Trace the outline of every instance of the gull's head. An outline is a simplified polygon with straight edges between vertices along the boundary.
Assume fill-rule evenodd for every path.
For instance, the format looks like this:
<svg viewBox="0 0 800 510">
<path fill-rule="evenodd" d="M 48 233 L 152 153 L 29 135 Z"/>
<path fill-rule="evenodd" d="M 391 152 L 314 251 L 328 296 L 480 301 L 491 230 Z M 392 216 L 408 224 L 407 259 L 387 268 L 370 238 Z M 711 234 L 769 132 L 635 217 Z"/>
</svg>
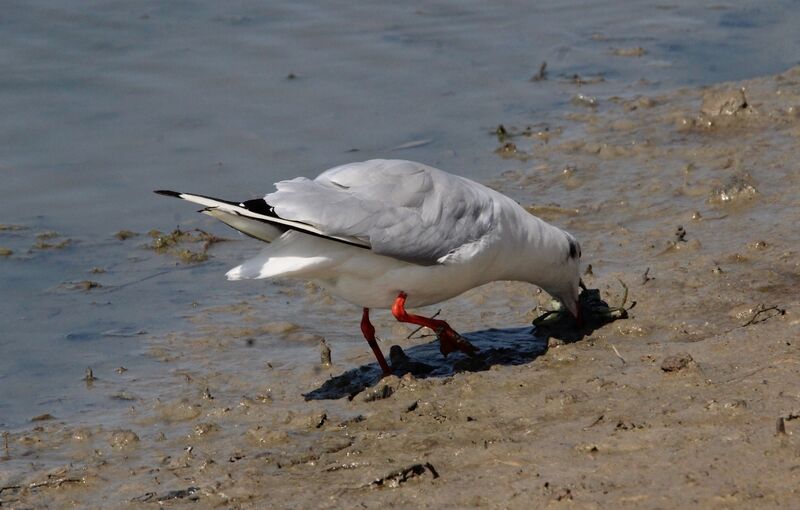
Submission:
<svg viewBox="0 0 800 510">
<path fill-rule="evenodd" d="M 546 278 L 546 282 L 540 286 L 552 296 L 557 299 L 571 312 L 573 316 L 579 319 L 579 306 L 578 302 L 580 293 L 580 270 L 581 248 L 577 240 L 570 233 L 559 231 L 564 237 L 564 241 L 557 243 L 558 251 L 555 262 L 550 268 L 550 273 Z"/>
</svg>

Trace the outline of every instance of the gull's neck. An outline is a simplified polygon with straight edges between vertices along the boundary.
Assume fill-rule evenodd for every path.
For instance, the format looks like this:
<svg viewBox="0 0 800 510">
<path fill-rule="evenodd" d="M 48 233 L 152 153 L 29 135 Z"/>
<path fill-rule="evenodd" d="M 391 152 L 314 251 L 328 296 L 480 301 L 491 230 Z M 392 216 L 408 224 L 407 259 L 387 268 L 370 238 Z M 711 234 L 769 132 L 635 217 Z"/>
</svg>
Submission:
<svg viewBox="0 0 800 510">
<path fill-rule="evenodd" d="M 503 234 L 509 247 L 514 246 L 513 250 L 505 249 L 499 257 L 505 259 L 501 262 L 505 267 L 505 279 L 523 281 L 535 284 L 547 290 L 560 287 L 569 273 L 567 262 L 570 251 L 569 237 L 563 230 L 550 224 L 527 212 L 514 202 L 515 207 L 509 209 L 509 217 L 504 219 L 506 230 Z"/>
</svg>

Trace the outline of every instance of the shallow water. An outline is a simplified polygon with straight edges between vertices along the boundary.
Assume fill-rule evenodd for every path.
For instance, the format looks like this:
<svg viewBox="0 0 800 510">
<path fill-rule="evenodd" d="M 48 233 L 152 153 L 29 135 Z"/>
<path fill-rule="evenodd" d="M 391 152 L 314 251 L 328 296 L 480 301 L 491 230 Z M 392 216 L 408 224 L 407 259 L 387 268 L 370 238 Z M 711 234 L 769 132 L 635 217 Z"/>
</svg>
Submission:
<svg viewBox="0 0 800 510">
<path fill-rule="evenodd" d="M 357 311 L 298 284 L 254 282 L 227 284 L 223 271 L 259 248 L 194 212 L 192 207 L 151 194 L 154 188 L 176 188 L 239 199 L 259 196 L 277 179 L 312 174 L 339 163 L 375 157 L 400 157 L 418 160 L 486 181 L 522 163 L 497 157 L 493 127 L 546 123 L 567 111 L 591 111 L 570 101 L 578 92 L 590 96 L 651 94 L 678 86 L 704 84 L 778 72 L 796 63 L 800 42 L 793 34 L 800 21 L 800 3 L 789 1 L 734 1 L 703 8 L 692 2 L 546 2 L 533 9 L 525 2 L 496 5 L 447 1 L 428 6 L 282 3 L 226 2 L 128 4 L 116 2 L 24 2 L 4 4 L 1 26 L 0 127 L 0 223 L 25 228 L 0 230 L 0 246 L 14 252 L 0 259 L 0 351 L 0 426 L 12 429 L 45 412 L 62 419 L 113 422 L 109 408 L 124 409 L 129 402 L 115 397 L 127 383 L 140 383 L 145 397 L 158 395 L 163 368 L 146 341 L 184 328 L 197 309 L 255 300 L 261 314 L 296 324 L 305 337 L 288 339 L 278 333 L 259 336 L 269 358 L 291 369 L 316 358 L 316 337 L 324 334 L 341 358 L 357 364 L 369 362 L 369 353 L 357 333 Z M 112 235 L 122 229 L 167 231 L 177 225 L 203 228 L 235 240 L 212 246 L 208 262 L 190 266 L 142 247 L 151 241 L 144 234 L 121 242 Z M 500 310 L 470 319 L 469 300 L 459 300 L 446 310 L 467 330 L 525 324 L 525 310 Z M 578 187 L 569 201 L 584 204 L 593 191 Z M 89 388 L 82 378 L 88 365 L 99 379 Z M 546 60 L 547 81 L 529 81 Z M 590 81 L 601 75 L 605 81 L 579 86 L 573 83 L 575 74 Z M 71 288 L 86 279 L 103 285 L 86 290 Z M 37 234 L 56 230 L 56 238 L 37 239 Z M 390 320 L 378 323 L 395 335 Z M 235 314 L 216 318 L 235 322 Z M 622 172 L 604 177 L 623 180 Z"/>
</svg>

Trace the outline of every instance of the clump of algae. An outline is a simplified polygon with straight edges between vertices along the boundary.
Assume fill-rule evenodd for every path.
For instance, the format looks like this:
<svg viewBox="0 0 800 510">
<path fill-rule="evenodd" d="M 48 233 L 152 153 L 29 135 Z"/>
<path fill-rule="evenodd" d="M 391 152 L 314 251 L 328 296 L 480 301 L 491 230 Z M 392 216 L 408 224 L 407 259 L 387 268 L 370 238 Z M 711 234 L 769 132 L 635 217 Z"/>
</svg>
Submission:
<svg viewBox="0 0 800 510">
<path fill-rule="evenodd" d="M 171 255 L 188 264 L 204 262 L 209 259 L 208 250 L 214 244 L 226 240 L 199 229 L 195 229 L 187 232 L 177 228 L 170 233 L 166 234 L 156 230 L 152 230 L 147 234 L 153 239 L 147 247 L 158 253 L 167 254 Z M 193 250 L 180 246 L 187 243 L 195 244 L 201 243 L 200 250 Z"/>
<path fill-rule="evenodd" d="M 136 232 L 135 232 L 128 230 L 123 230 L 125 229 L 118 231 L 115 235 L 115 237 L 119 240 L 123 241 L 133 237 L 140 235 Z"/>
<path fill-rule="evenodd" d="M 46 231 L 36 234 L 36 241 L 32 249 L 42 250 L 51 249 L 63 249 L 72 243 L 71 238 L 64 238 L 60 240 L 56 239 L 62 236 L 58 232 L 52 231 Z"/>
</svg>

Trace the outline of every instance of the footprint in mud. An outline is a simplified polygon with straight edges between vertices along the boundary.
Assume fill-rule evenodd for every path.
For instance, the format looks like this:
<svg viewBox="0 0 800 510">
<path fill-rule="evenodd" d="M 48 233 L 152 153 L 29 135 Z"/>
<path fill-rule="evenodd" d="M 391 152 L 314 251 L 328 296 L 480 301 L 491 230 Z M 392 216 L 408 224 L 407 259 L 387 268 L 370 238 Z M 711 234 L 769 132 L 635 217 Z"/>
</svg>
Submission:
<svg viewBox="0 0 800 510">
<path fill-rule="evenodd" d="M 580 341 L 601 327 L 618 319 L 628 318 L 624 307 L 628 289 L 621 308 L 612 308 L 601 299 L 598 289 L 585 289 L 580 298 L 586 319 L 580 327 L 568 314 L 554 314 L 546 321 L 534 321 L 535 326 L 474 331 L 461 335 L 480 350 L 471 357 L 457 351 L 445 357 L 440 353 L 438 340 L 412 347 L 405 351 L 398 345 L 391 346 L 389 356 L 393 374 L 399 377 L 409 373 L 418 378 L 443 377 L 466 371 L 474 372 L 487 370 L 496 365 L 517 365 L 529 363 L 547 351 L 551 337 L 567 343 Z M 377 385 L 382 379 L 382 373 L 377 364 L 370 364 L 350 370 L 329 379 L 318 388 L 304 394 L 305 400 L 329 400 L 347 397 L 351 398 L 368 388 Z"/>
</svg>

